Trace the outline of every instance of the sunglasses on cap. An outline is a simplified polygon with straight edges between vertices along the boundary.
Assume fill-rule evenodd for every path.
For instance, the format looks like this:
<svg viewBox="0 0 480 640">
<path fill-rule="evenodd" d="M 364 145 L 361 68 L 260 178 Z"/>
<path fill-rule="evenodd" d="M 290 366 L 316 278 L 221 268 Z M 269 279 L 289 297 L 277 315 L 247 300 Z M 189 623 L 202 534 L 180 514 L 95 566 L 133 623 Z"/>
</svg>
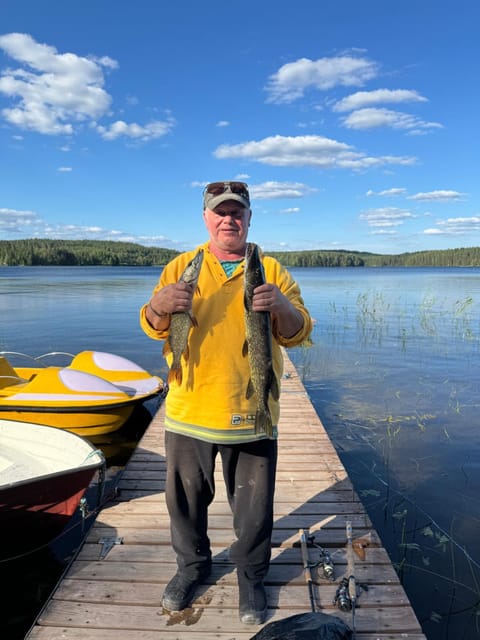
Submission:
<svg viewBox="0 0 480 640">
<path fill-rule="evenodd" d="M 224 193 L 231 192 L 231 193 L 239 195 L 249 202 L 250 202 L 248 187 L 246 183 L 235 181 L 227 181 L 225 182 L 215 182 L 208 184 L 205 188 L 204 193 L 209 194 L 213 196 L 218 196 Z"/>
</svg>

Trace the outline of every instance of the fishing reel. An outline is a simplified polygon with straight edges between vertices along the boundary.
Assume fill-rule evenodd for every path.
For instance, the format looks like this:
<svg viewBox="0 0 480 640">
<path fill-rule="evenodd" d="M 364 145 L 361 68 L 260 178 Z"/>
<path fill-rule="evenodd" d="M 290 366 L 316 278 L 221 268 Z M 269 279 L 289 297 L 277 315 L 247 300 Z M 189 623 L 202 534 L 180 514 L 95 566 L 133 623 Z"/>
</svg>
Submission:
<svg viewBox="0 0 480 640">
<path fill-rule="evenodd" d="M 352 610 L 352 601 L 349 594 L 349 583 L 348 579 L 344 577 L 339 584 L 334 598 L 333 603 L 339 610 L 344 612 L 348 612 Z"/>
<path fill-rule="evenodd" d="M 318 567 L 321 567 L 324 577 L 329 580 L 334 581 L 334 566 L 330 556 L 323 548 L 322 550 L 321 558 L 318 564 Z"/>
<path fill-rule="evenodd" d="M 364 591 L 367 592 L 369 589 L 367 584 L 363 583 L 357 583 L 352 575 L 350 578 L 344 577 L 339 584 L 334 598 L 333 603 L 340 610 L 344 612 L 348 612 L 352 610 L 356 602 L 357 597 Z"/>
<path fill-rule="evenodd" d="M 322 569 L 323 575 L 327 580 L 334 581 L 334 565 L 330 555 L 324 548 L 314 542 L 314 536 L 309 534 L 308 538 L 308 542 L 314 547 L 319 550 L 320 555 L 319 559 L 313 566 L 317 567 Z"/>
</svg>

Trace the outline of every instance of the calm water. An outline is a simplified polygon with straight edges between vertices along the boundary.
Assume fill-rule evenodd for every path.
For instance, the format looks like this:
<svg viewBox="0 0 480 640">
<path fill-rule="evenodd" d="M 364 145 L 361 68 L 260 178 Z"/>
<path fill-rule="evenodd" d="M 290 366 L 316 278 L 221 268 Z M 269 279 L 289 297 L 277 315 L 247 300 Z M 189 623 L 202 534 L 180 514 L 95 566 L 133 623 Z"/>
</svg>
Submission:
<svg viewBox="0 0 480 640">
<path fill-rule="evenodd" d="M 290 355 L 303 376 L 307 390 L 389 552 L 429 640 L 468 640 L 480 637 L 480 496 L 480 440 L 477 436 L 480 376 L 480 269 L 294 269 L 308 306 L 316 321 L 312 347 L 290 350 Z M 74 352 L 87 348 L 108 351 L 130 358 L 152 372 L 165 377 L 166 371 L 161 354 L 162 344 L 147 339 L 138 326 L 138 309 L 149 296 L 160 272 L 155 268 L 9 268 L 0 268 L 0 349 L 38 355 L 52 350 Z M 24 572 L 33 600 L 39 600 L 40 587 Z M 45 573 L 55 573 L 46 561 Z"/>
</svg>

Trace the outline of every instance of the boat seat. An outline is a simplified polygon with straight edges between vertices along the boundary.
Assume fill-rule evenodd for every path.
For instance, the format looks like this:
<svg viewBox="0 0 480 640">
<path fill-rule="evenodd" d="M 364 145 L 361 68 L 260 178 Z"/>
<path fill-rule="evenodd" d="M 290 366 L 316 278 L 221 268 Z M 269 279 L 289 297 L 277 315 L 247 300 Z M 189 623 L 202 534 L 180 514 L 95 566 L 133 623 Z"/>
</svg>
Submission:
<svg viewBox="0 0 480 640">
<path fill-rule="evenodd" d="M 27 381 L 23 378 L 18 376 L 15 370 L 4 356 L 0 356 L 0 389 L 6 387 L 12 386 L 18 384 L 22 384 Z"/>
</svg>

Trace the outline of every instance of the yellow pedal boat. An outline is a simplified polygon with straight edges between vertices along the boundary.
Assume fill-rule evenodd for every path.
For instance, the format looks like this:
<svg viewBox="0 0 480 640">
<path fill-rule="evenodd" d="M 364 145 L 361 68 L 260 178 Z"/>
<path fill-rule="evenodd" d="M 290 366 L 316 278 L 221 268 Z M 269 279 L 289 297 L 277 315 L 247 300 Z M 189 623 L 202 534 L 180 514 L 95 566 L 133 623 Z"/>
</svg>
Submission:
<svg viewBox="0 0 480 640">
<path fill-rule="evenodd" d="M 64 429 L 86 437 L 108 433 L 118 430 L 128 419 L 137 405 L 163 392 L 163 381 L 158 376 L 153 376 L 132 361 L 114 354 L 97 351 L 82 351 L 76 355 L 52 353 L 34 358 L 21 354 L 10 352 L 0 352 L 0 418 L 4 419 L 35 423 Z M 43 362 L 47 356 L 68 355 L 72 360 L 66 367 L 48 366 Z M 31 358 L 33 367 L 13 367 L 9 360 L 16 356 Z"/>
</svg>

